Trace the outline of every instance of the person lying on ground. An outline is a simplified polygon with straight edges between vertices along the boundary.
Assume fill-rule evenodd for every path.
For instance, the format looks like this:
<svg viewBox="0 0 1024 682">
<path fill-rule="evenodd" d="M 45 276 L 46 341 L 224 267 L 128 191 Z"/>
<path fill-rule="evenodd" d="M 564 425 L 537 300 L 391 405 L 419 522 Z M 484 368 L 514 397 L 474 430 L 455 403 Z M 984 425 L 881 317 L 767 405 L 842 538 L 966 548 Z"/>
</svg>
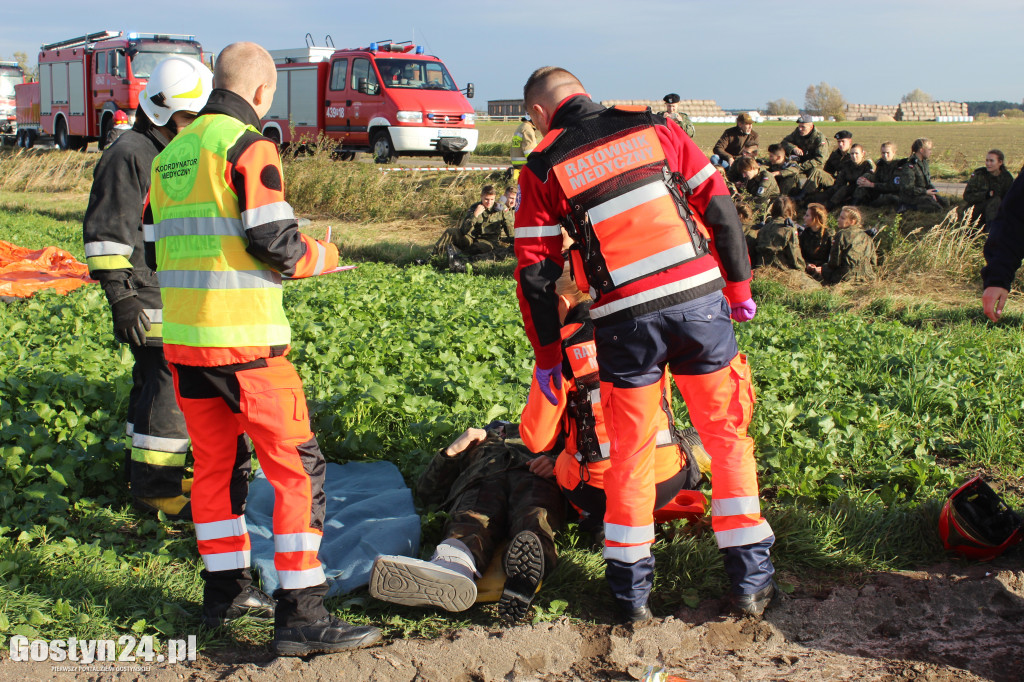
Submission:
<svg viewBox="0 0 1024 682">
<path fill-rule="evenodd" d="M 555 533 L 565 524 L 565 502 L 554 480 L 534 472 L 550 470 L 550 459 L 545 455 L 536 456 L 508 432 L 514 426 L 495 421 L 483 429 L 471 427 L 433 457 L 416 485 L 416 493 L 424 505 L 436 505 L 450 515 L 443 532 L 445 539 L 437 545 L 429 561 L 398 555 L 379 555 L 372 566 L 369 584 L 370 595 L 380 600 L 411 606 L 432 606 L 455 612 L 467 610 L 478 600 L 477 581 L 486 570 L 500 544 L 510 539 L 502 561 L 507 580 L 497 608 L 503 620 L 516 622 L 525 616 L 542 579 L 556 566 Z"/>
<path fill-rule="evenodd" d="M 807 273 L 822 280 L 825 284 L 836 284 L 842 281 L 852 281 L 859 282 L 872 281 L 876 278 L 874 268 L 877 264 L 876 249 L 872 238 L 864 230 L 860 211 L 853 206 L 845 206 L 841 211 L 837 220 L 837 233 L 833 241 L 828 261 L 824 266 L 807 265 Z"/>
</svg>

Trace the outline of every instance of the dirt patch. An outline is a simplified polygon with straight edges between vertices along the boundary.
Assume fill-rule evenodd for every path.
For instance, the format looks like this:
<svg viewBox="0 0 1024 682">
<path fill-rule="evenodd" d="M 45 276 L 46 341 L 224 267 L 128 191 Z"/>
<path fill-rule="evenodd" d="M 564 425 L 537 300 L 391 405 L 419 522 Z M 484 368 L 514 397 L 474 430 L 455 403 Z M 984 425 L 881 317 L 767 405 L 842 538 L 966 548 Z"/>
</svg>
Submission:
<svg viewBox="0 0 1024 682">
<path fill-rule="evenodd" d="M 220 680 L 272 682 L 301 678 L 401 682 L 557 681 L 636 680 L 648 665 L 663 666 L 672 674 L 691 680 L 893 680 L 923 682 L 963 680 L 1020 680 L 1019 657 L 1024 648 L 1024 556 L 1018 551 L 991 564 L 943 564 L 926 571 L 875 574 L 860 586 L 844 585 L 781 597 L 760 621 L 719 616 L 721 605 L 716 599 L 636 627 L 561 621 L 506 629 L 474 627 L 431 640 L 397 640 L 351 653 L 303 659 L 272 658 L 264 651 L 222 651 L 176 667 L 155 665 L 148 671 L 53 671 L 51 663 L 13 662 L 5 655 L 0 667 L 0 680 L 134 679 L 138 677 L 165 682 Z"/>
</svg>

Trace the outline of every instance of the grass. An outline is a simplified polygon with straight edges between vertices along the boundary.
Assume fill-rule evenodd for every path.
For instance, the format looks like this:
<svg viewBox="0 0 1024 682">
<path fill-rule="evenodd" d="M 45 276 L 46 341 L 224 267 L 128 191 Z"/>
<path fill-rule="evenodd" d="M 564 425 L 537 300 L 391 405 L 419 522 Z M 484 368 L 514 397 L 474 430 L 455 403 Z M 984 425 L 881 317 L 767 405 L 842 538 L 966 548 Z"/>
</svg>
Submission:
<svg viewBox="0 0 1024 682">
<path fill-rule="evenodd" d="M 1020 423 L 1024 417 L 1024 327 L 1016 294 L 1001 325 L 987 323 L 977 301 L 980 240 L 966 217 L 954 212 L 935 226 L 933 216 L 865 211 L 868 224 L 880 226 L 880 283 L 803 292 L 790 291 L 762 272 L 753 283 L 760 314 L 753 324 L 737 326 L 738 341 L 752 365 L 760 399 L 751 428 L 757 446 L 765 511 L 778 536 L 774 556 L 783 582 L 801 589 L 834 576 L 921 566 L 945 557 L 934 533 L 940 500 L 958 481 L 983 470 L 1014 506 L 1024 502 Z M 288 198 L 313 221 L 306 231 L 321 237 L 329 224 L 346 260 L 361 262 L 355 272 L 287 286 L 285 297 L 295 336 L 291 357 L 303 376 L 321 446 L 330 461 L 389 458 L 412 482 L 433 450 L 496 409 L 513 419 L 522 405 L 531 359 L 514 300 L 510 261 L 474 264 L 472 275 L 453 275 L 411 265 L 476 197 L 481 176 L 379 173 L 372 165 L 337 163 L 320 153 L 286 162 Z M 269 628 L 248 620 L 211 632 L 197 627 L 201 585 L 191 526 L 140 517 L 130 510 L 117 470 L 131 358 L 109 341 L 109 312 L 96 286 L 65 297 L 49 294 L 0 307 L 0 575 L 0 640 L 17 632 L 43 636 L 109 637 L 122 633 L 153 634 L 160 638 L 198 632 L 203 650 L 228 645 L 264 647 Z M 81 223 L 87 199 L 90 154 L 5 155 L 0 166 L 0 218 L 5 238 L 35 249 L 53 243 L 82 258 Z M 705 526 L 659 527 L 654 608 L 661 614 L 722 593 L 727 583 L 718 549 Z M 572 524 L 560 537 L 561 562 L 538 597 L 538 617 L 604 620 L 610 615 L 601 559 L 579 528 Z M 328 603 L 335 612 L 352 621 L 382 625 L 388 637 L 437 636 L 454 628 L 495 622 L 493 606 L 452 615 L 379 603 L 359 591 Z M 441 538 L 442 515 L 424 515 L 424 554 Z M 698 125 L 698 136 L 717 134 L 722 126 Z M 882 124 L 850 124 L 858 135 Z M 686 422 L 685 406 L 676 401 L 678 418 Z M 36 163 L 36 176 L 21 164 Z"/>
</svg>

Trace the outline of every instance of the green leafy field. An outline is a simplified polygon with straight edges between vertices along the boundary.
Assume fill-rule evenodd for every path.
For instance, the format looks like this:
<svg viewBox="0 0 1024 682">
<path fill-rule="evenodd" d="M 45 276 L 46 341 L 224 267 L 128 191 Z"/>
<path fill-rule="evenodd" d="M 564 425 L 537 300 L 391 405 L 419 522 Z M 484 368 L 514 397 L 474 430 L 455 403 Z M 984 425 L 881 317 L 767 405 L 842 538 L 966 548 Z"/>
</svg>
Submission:
<svg viewBox="0 0 1024 682">
<path fill-rule="evenodd" d="M 778 536 L 774 557 L 783 582 L 796 589 L 821 581 L 854 580 L 864 571 L 918 566 L 944 557 L 935 529 L 939 505 L 952 486 L 977 470 L 997 481 L 1021 479 L 1024 342 L 1020 316 L 1011 315 L 998 327 L 985 322 L 978 309 L 946 309 L 928 305 L 898 310 L 884 299 L 857 311 L 835 293 L 796 294 L 768 281 L 754 283 L 760 312 L 753 323 L 736 326 L 741 349 L 750 357 L 759 398 L 751 430 L 757 444 L 766 514 Z M 200 633 L 200 647 L 235 642 L 260 645 L 269 638 L 270 626 L 244 621 L 213 632 L 199 628 L 200 568 L 191 527 L 142 517 L 130 510 L 120 470 L 124 449 L 122 416 L 127 402 L 131 356 L 111 340 L 109 312 L 97 285 L 64 296 L 45 294 L 0 306 L 0 643 L 14 633 L 35 637 L 109 637 L 128 632 L 164 637 Z M 506 267 L 460 276 L 422 267 L 363 262 L 353 271 L 285 285 L 285 300 L 293 330 L 293 360 L 305 382 L 315 429 L 328 460 L 388 459 L 395 462 L 411 483 L 431 454 L 466 427 L 498 418 L 515 419 L 525 400 L 532 362 Z M 715 542 L 706 528 L 677 525 L 659 530 L 654 610 L 658 613 L 720 595 L 727 583 Z M 538 617 L 608 618 L 601 556 L 573 525 L 560 538 L 563 560 L 538 597 Z M 3 237 L 29 247 L 58 244 L 81 258 L 80 213 L 41 196 L 38 210 L 8 204 L 0 210 Z M 380 604 L 359 592 L 331 603 L 348 619 L 384 625 L 389 635 L 436 634 L 448 628 L 494 619 L 489 607 L 453 615 Z M 423 544 L 428 549 L 439 539 L 443 517 L 426 514 Z M 677 401 L 680 422 L 685 423 L 685 408 Z"/>
</svg>

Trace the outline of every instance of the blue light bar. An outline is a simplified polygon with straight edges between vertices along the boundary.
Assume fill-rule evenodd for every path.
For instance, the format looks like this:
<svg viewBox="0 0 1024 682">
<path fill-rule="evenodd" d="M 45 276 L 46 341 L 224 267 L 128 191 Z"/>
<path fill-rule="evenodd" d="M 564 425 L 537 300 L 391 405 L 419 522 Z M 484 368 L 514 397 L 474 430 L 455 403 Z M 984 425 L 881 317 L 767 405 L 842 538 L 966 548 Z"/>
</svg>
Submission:
<svg viewBox="0 0 1024 682">
<path fill-rule="evenodd" d="M 140 35 L 136 32 L 130 32 L 128 35 L 128 39 L 131 40 L 137 40 L 139 36 Z"/>
<path fill-rule="evenodd" d="M 375 42 L 371 42 L 369 46 L 369 51 L 374 52 L 378 51 L 378 44 Z"/>
<path fill-rule="evenodd" d="M 415 50 L 415 54 L 423 54 L 424 50 L 423 46 L 418 45 Z"/>
</svg>

